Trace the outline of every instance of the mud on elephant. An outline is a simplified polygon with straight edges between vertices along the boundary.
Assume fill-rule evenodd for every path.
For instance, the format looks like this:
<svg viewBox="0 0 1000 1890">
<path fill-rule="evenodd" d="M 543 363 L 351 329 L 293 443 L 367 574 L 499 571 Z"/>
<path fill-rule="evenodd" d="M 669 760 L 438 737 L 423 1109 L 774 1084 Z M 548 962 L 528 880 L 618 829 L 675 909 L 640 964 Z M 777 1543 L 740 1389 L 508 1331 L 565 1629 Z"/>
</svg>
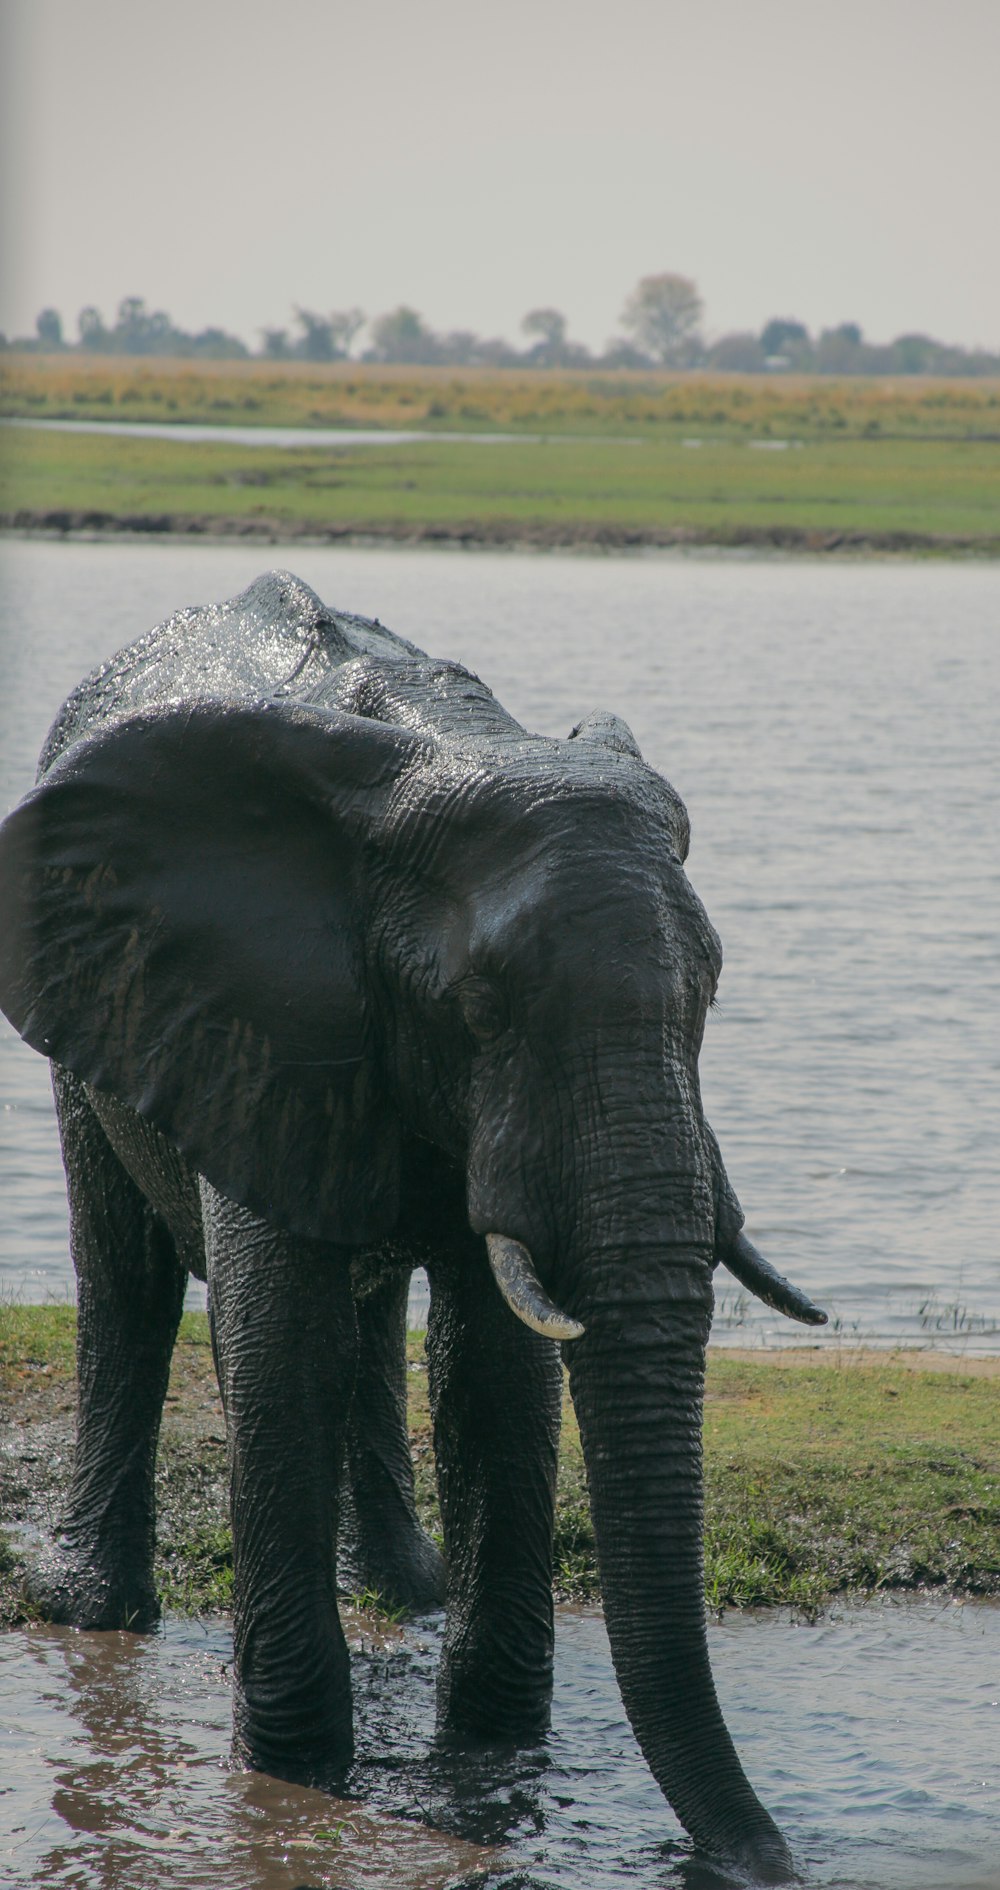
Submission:
<svg viewBox="0 0 1000 1890">
<path fill-rule="evenodd" d="M 350 1670 L 337 1610 L 338 1533 L 358 1579 L 415 1609 L 448 1599 L 438 1705 L 443 1732 L 465 1739 L 533 1737 L 546 1724 L 552 1671 L 552 1526 L 563 1348 L 583 1440 L 611 1646 L 625 1705 L 651 1770 L 697 1844 L 771 1882 L 790 1875 L 788 1848 L 746 1780 L 718 1707 L 707 1655 L 702 1584 L 701 1400 L 714 1268 L 720 1260 L 772 1304 L 809 1322 L 823 1317 L 752 1248 L 700 1100 L 697 1058 L 722 959 L 718 939 L 684 872 L 689 827 L 684 807 L 615 716 L 592 715 L 564 741 L 528 735 L 473 674 L 427 657 L 374 622 L 332 611 L 288 574 L 268 574 L 227 605 L 181 612 L 85 681 L 65 704 L 43 750 L 39 785 L 3 827 L 0 992 L 7 1015 L 54 1067 L 79 1284 L 79 1435 L 72 1495 L 60 1539 L 34 1576 L 37 1600 L 50 1617 L 91 1627 L 147 1627 L 155 1620 L 153 1470 L 160 1415 L 187 1272 L 207 1279 L 214 1349 L 227 1422 L 235 1564 L 234 1760 L 322 1787 L 336 1785 L 352 1757 Z M 445 1553 L 443 1562 L 415 1520 L 405 1417 L 405 1310 L 409 1273 L 423 1263 L 431 1281 L 428 1354 Z"/>
</svg>

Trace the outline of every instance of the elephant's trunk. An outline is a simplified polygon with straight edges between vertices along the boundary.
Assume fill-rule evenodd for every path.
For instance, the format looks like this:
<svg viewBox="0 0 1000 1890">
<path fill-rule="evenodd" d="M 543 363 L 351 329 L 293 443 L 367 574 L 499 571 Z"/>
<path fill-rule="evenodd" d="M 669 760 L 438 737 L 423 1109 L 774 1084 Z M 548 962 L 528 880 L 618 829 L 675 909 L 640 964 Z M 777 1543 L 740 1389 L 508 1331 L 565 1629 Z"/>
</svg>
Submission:
<svg viewBox="0 0 1000 1890">
<path fill-rule="evenodd" d="M 765 1884 L 788 1882 L 795 1875 L 786 1842 L 748 1784 L 718 1705 L 708 1658 L 703 1581 L 701 1424 L 705 1346 L 712 1309 L 706 1258 L 678 1264 L 674 1250 L 665 1287 L 643 1301 L 583 1308 L 586 1334 L 565 1349 L 586 1462 L 610 1645 L 624 1704 L 647 1762 L 682 1823 L 699 1845 Z M 643 1259 L 622 1254 L 615 1269 L 619 1279 L 634 1281 Z"/>
</svg>

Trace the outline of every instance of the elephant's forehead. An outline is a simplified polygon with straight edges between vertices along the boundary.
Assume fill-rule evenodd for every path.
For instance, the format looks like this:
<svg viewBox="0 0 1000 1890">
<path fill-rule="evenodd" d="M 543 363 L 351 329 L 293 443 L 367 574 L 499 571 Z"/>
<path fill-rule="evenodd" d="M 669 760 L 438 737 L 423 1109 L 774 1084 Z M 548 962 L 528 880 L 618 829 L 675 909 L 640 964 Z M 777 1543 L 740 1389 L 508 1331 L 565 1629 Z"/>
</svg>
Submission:
<svg viewBox="0 0 1000 1890">
<path fill-rule="evenodd" d="M 689 824 L 684 804 L 669 783 L 637 758 L 604 752 L 596 761 L 579 759 L 572 751 L 581 744 L 533 741 L 497 755 L 436 754 L 425 769 L 409 776 L 406 797 L 396 809 L 404 821 L 432 819 L 459 836 L 463 844 L 486 849 L 501 843 L 521 858 L 538 852 L 554 860 L 562 848 L 577 853 L 583 847 L 594 859 L 603 853 L 635 859 L 652 858 L 665 850 L 684 858 Z"/>
<path fill-rule="evenodd" d="M 655 975 L 686 967 L 692 960 L 716 973 L 721 965 L 721 945 L 700 901 L 677 860 L 664 854 L 636 859 L 596 856 L 580 847 L 537 854 L 529 860 L 504 859 L 472 890 L 468 902 L 468 942 L 471 957 L 485 968 L 517 965 L 554 972 L 562 962 L 577 975 L 583 960 L 596 971 L 612 966 L 640 973 L 643 966 Z"/>
</svg>

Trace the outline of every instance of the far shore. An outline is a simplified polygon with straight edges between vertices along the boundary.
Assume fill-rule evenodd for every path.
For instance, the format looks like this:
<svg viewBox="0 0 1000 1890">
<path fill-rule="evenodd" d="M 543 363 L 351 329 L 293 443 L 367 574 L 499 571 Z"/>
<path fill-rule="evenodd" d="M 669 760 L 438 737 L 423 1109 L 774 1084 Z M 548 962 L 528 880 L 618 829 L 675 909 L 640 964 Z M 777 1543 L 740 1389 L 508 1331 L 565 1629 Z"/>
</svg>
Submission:
<svg viewBox="0 0 1000 1890">
<path fill-rule="evenodd" d="M 444 524 L 366 521 L 322 524 L 313 519 L 297 520 L 211 514 L 153 514 L 109 513 L 98 509 L 56 507 L 0 511 L 0 534 L 10 537 L 109 542 L 182 540 L 215 543 L 241 542 L 268 545 L 369 547 L 383 545 L 529 553 L 570 552 L 597 554 L 704 551 L 816 557 L 1000 559 L 1000 534 L 961 534 L 896 531 L 831 531 L 781 526 L 706 528 L 682 526 L 658 528 L 582 522 L 534 523 L 481 519 Z"/>
<path fill-rule="evenodd" d="M 813 382 L 607 377 L 503 373 L 442 379 L 425 371 L 304 375 L 272 370 L 181 372 L 143 361 L 25 360 L 0 365 L 0 528 L 61 536 L 243 539 L 273 544 L 403 543 L 498 549 L 604 552 L 705 549 L 746 555 L 1000 557 L 1000 383 Z M 206 429 L 207 438 L 185 436 L 185 426 Z"/>
</svg>

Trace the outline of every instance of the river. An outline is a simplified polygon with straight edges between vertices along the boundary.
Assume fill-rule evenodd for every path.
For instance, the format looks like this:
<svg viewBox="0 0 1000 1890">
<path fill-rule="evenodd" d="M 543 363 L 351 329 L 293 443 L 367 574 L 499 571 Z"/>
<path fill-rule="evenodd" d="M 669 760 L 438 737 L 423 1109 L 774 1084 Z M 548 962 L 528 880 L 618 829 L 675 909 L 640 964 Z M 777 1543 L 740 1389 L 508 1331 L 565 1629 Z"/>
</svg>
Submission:
<svg viewBox="0 0 1000 1890">
<path fill-rule="evenodd" d="M 688 871 L 724 941 L 727 962 L 701 1059 L 705 1099 L 755 1241 L 832 1314 L 822 1345 L 911 1343 L 1000 1351 L 1000 1184 L 999 881 L 1000 773 L 996 766 L 996 705 L 1000 695 L 1000 565 L 961 563 L 789 560 L 733 555 L 539 556 L 398 549 L 296 548 L 294 567 L 328 602 L 376 616 L 429 650 L 465 661 L 529 727 L 562 735 L 592 706 L 616 709 L 687 800 L 694 832 Z M 243 587 L 267 561 L 259 548 L 159 543 L 91 544 L 7 540 L 0 548 L 0 802 L 9 807 L 31 783 L 37 750 L 60 698 L 91 665 L 181 604 L 218 599 Z M 0 1283 L 29 1300 L 71 1293 L 62 1181 L 45 1066 L 5 1025 L 0 1041 Z M 716 1342 L 787 1343 L 804 1336 L 719 1276 Z"/>
<path fill-rule="evenodd" d="M 621 1708 L 600 1615 L 563 1608 L 558 1614 L 552 1733 L 533 1751 L 450 1756 L 433 1745 L 434 1683 L 441 1629 L 434 1623 L 376 1637 L 355 1622 L 352 1657 L 358 1752 L 348 1803 L 262 1777 L 226 1774 L 232 1637 L 222 1622 L 170 1622 L 155 1638 L 43 1628 L 0 1637 L 0 1674 L 6 1703 L 0 1730 L 0 1877 L 16 1885 L 62 1890 L 439 1890 L 726 1890 L 727 1879 L 690 1865 L 691 1848 L 648 1773 Z M 786 1832 L 807 1884 L 822 1890 L 997 1890 L 1000 1847 L 1000 1607 L 927 1601 L 842 1608 L 812 1626 L 779 1615 L 730 1616 L 708 1629 L 713 1666 L 727 1720 L 757 1791 Z"/>
</svg>

